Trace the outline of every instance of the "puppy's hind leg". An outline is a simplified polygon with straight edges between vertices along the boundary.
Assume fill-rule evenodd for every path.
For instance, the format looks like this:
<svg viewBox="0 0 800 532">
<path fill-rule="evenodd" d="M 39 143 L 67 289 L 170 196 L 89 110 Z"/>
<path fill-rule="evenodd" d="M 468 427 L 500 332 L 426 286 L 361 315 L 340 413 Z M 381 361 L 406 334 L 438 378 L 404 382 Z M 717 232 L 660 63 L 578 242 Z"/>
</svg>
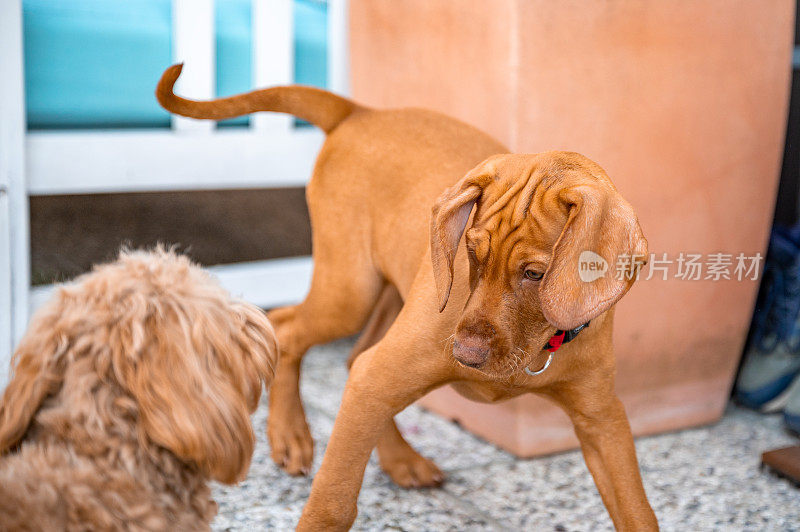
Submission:
<svg viewBox="0 0 800 532">
<path fill-rule="evenodd" d="M 310 292 L 301 304 L 274 310 L 268 315 L 275 329 L 280 351 L 274 380 L 270 389 L 269 415 L 267 426 L 267 434 L 275 463 L 292 475 L 309 474 L 313 459 L 313 442 L 306 420 L 299 389 L 299 377 L 302 358 L 310 347 L 356 333 L 362 327 L 374 305 L 381 288 L 382 280 L 367 263 L 350 260 L 330 254 L 321 253 L 315 256 L 315 265 Z"/>
<path fill-rule="evenodd" d="M 444 476 L 440 469 L 430 460 L 420 455 L 404 438 L 392 417 L 382 432 L 376 446 L 381 467 L 395 483 L 404 488 L 416 488 L 437 486 L 442 483 Z M 391 285 L 385 285 L 371 316 L 351 353 L 347 367 L 351 367 L 358 355 L 370 348 L 383 338 L 402 308 L 403 302 L 397 290 Z"/>
<path fill-rule="evenodd" d="M 403 307 L 403 302 L 401 297 L 396 288 L 390 284 L 385 284 L 381 291 L 373 310 L 364 328 L 358 338 L 346 363 L 349 370 L 356 358 L 362 353 L 377 343 L 386 333 Z"/>
</svg>

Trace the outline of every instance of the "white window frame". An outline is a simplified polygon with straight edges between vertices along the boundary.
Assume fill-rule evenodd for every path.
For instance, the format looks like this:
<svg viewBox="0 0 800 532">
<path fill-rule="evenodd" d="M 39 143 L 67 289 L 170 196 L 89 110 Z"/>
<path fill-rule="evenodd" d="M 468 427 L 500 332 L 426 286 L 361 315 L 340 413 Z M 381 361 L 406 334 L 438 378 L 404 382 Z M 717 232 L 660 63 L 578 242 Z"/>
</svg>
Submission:
<svg viewBox="0 0 800 532">
<path fill-rule="evenodd" d="M 25 330 L 30 314 L 49 297 L 54 285 L 30 287 L 29 196 L 41 195 L 304 186 L 309 178 L 317 151 L 325 138 L 319 130 L 295 127 L 290 116 L 262 113 L 255 115 L 246 129 L 215 129 L 212 122 L 175 117 L 169 130 L 119 130 L 27 132 L 25 120 L 22 15 L 22 0 L 4 0 L 0 5 L 0 389 L 4 388 L 11 353 Z M 182 94 L 201 99 L 214 97 L 214 0 L 173 0 L 173 60 L 186 62 L 177 90 Z M 308 289 L 312 268 L 311 257 L 298 257 L 216 266 L 209 268 L 231 292 L 265 308 L 301 301 Z M 293 12 L 291 0 L 252 0 L 254 86 L 283 85 L 293 83 Z M 347 0 L 328 0 L 328 88 L 342 94 L 349 94 Z"/>
</svg>

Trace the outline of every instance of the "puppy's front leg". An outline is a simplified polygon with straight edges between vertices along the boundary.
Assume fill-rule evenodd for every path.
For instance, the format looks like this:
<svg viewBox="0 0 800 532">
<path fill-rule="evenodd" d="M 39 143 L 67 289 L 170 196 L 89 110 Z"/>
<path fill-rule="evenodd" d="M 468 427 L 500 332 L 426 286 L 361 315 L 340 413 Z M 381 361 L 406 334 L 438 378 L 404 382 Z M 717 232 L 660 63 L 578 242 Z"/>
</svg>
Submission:
<svg viewBox="0 0 800 532">
<path fill-rule="evenodd" d="M 643 487 L 633 440 L 626 413 L 614 390 L 613 378 L 605 375 L 594 375 L 581 381 L 562 385 L 554 392 L 549 393 L 565 410 L 573 422 L 586 462 L 616 529 L 622 531 L 658 530 L 658 524 Z"/>
<path fill-rule="evenodd" d="M 389 339 L 382 341 L 359 356 L 353 365 L 344 393 L 343 399 L 321 467 L 314 480 L 310 497 L 297 527 L 297 531 L 348 530 L 357 516 L 357 499 L 366 465 L 372 450 L 395 414 L 429 391 L 445 383 L 448 377 L 447 366 L 443 358 L 429 352 L 422 353 Z"/>
</svg>

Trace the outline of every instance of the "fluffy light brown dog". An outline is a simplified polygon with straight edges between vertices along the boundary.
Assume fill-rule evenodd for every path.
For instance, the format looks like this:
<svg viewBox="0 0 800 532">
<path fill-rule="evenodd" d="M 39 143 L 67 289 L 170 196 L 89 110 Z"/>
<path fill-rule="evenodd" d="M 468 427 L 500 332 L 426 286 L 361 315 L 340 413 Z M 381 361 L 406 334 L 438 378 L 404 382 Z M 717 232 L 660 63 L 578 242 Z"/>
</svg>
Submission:
<svg viewBox="0 0 800 532">
<path fill-rule="evenodd" d="M 271 382 L 275 347 L 272 327 L 260 309 L 232 299 L 209 275 L 184 257 L 160 248 L 151 252 L 122 252 L 116 262 L 96 267 L 94 271 L 57 290 L 52 300 L 36 313 L 12 360 L 12 376 L 0 403 L 0 530 L 206 530 L 218 510 L 207 485 L 209 478 L 231 484 L 245 476 L 255 443 L 249 415 L 256 408 L 263 384 Z"/>
<path fill-rule="evenodd" d="M 309 471 L 313 448 L 298 391 L 299 362 L 309 346 L 366 329 L 355 351 L 365 349 L 354 361 L 331 438 L 298 530 L 346 530 L 355 519 L 357 498 L 368 457 L 376 445 L 382 467 L 401 486 L 432 486 L 443 481 L 439 469 L 408 445 L 393 422 L 393 416 L 432 389 L 449 383 L 465 396 L 482 401 L 497 401 L 531 392 L 544 395 L 562 406 L 572 419 L 588 466 L 616 528 L 626 530 L 656 530 L 657 521 L 644 493 L 626 412 L 615 394 L 612 337 L 613 305 L 628 291 L 648 249 L 636 216 L 600 166 L 575 152 L 510 155 L 505 147 L 475 128 L 436 113 L 419 109 L 373 110 L 326 92 L 306 87 L 278 87 L 209 102 L 196 102 L 175 96 L 172 90 L 181 66 L 166 70 L 156 92 L 164 108 L 189 117 L 222 119 L 256 111 L 284 111 L 314 123 L 328 133 L 307 189 L 313 232 L 314 271 L 311 290 L 303 303 L 270 313 L 281 348 L 276 377 L 271 393 L 268 433 L 275 461 L 294 474 Z M 585 282 L 579 269 L 585 251 L 595 264 L 606 261 L 608 274 Z M 545 349 L 586 323 L 591 325 L 554 353 Z"/>
</svg>

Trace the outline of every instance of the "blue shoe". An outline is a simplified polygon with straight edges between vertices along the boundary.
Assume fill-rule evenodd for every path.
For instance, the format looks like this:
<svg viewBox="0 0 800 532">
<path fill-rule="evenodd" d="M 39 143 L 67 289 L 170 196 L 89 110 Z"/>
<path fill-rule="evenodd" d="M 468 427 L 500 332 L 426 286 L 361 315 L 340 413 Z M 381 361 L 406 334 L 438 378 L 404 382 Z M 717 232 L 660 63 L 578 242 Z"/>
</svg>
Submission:
<svg viewBox="0 0 800 532">
<path fill-rule="evenodd" d="M 745 356 L 745 361 L 736 383 L 735 399 L 745 406 L 767 412 L 783 410 L 789 395 L 788 388 L 800 373 L 800 244 L 800 225 L 790 229 L 776 227 L 773 231 L 766 260 L 763 279 L 753 319 L 751 337 Z"/>
<path fill-rule="evenodd" d="M 787 402 L 784 408 L 784 420 L 787 428 L 791 431 L 799 435 L 800 435 L 800 376 L 794 379 L 793 384 L 789 387 L 788 398 Z"/>
</svg>

